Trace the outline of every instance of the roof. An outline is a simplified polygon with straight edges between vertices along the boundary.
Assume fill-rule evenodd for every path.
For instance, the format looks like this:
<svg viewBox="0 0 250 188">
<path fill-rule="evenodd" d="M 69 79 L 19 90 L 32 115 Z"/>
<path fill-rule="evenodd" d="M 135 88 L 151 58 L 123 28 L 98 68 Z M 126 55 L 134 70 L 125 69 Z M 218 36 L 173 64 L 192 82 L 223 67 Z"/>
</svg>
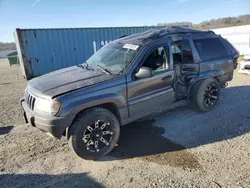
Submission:
<svg viewBox="0 0 250 188">
<path fill-rule="evenodd" d="M 174 35 L 193 34 L 203 34 L 201 33 L 208 34 L 216 34 L 212 31 L 205 31 L 193 29 L 185 27 L 174 26 L 170 26 L 163 29 L 154 29 L 147 31 L 128 36 L 123 38 L 119 39 L 120 42 L 126 43 L 141 44 L 146 42 L 150 40 L 150 39 L 153 40 L 158 39 L 162 37 Z"/>
<path fill-rule="evenodd" d="M 213 31 L 209 31 L 208 29 L 208 31 L 193 29 L 185 27 L 173 26 L 169 27 L 168 27 L 165 29 L 160 30 L 160 35 L 169 34 L 180 34 L 195 33 L 193 34 L 198 33 L 211 33 L 215 34 L 214 33 Z"/>
<path fill-rule="evenodd" d="M 153 29 L 143 32 L 138 33 L 124 37 L 117 40 L 119 42 L 126 43 L 130 43 L 138 45 L 142 43 L 143 41 L 144 40 L 151 37 L 152 35 L 156 34 L 161 30 L 154 29 Z"/>
<path fill-rule="evenodd" d="M 5 51 L 0 51 L 0 58 L 5 58 L 13 52 L 16 52 L 16 50 L 7 50 Z"/>
</svg>

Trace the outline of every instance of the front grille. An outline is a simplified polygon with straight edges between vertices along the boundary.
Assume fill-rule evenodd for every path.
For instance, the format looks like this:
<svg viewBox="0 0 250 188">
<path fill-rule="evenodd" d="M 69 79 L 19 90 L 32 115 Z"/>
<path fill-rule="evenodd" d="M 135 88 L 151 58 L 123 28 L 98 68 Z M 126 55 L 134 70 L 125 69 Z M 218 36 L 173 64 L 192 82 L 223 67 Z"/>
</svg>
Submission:
<svg viewBox="0 0 250 188">
<path fill-rule="evenodd" d="M 34 106 L 35 104 L 36 98 L 27 92 L 25 98 L 27 105 L 31 110 L 34 110 Z"/>
</svg>

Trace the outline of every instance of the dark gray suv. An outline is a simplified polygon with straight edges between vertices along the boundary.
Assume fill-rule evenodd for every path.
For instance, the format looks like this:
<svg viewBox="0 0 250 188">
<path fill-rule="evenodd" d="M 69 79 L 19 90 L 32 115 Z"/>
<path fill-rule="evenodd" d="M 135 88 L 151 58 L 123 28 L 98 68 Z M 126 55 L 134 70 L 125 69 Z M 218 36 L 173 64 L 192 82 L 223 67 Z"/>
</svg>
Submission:
<svg viewBox="0 0 250 188">
<path fill-rule="evenodd" d="M 178 27 L 169 27 L 163 30 L 153 30 L 124 37 L 110 43 L 103 47 L 84 63 L 47 74 L 29 81 L 25 93 L 25 98 L 20 100 L 26 122 L 58 138 L 65 136 L 69 139 L 69 143 L 77 155 L 85 159 L 97 159 L 109 153 L 115 146 L 118 141 L 120 133 L 120 126 L 146 117 L 188 104 L 200 111 L 205 112 L 211 110 L 219 100 L 221 88 L 225 87 L 228 81 L 232 80 L 234 70 L 237 66 L 238 52 L 229 42 L 211 31 L 202 31 Z"/>
</svg>

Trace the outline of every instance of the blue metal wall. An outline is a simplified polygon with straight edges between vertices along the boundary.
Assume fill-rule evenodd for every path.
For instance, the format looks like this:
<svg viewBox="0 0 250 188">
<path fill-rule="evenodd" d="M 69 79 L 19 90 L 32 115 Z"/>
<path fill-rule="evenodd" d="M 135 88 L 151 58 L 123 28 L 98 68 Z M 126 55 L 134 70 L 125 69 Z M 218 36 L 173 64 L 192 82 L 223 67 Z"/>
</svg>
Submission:
<svg viewBox="0 0 250 188">
<path fill-rule="evenodd" d="M 119 38 L 124 35 L 128 35 L 148 30 L 162 27 L 116 27 L 112 28 L 87 28 L 53 29 L 16 29 L 16 40 L 17 48 L 21 55 L 19 54 L 21 66 L 23 71 L 23 75 L 28 79 L 39 76 L 52 71 L 64 68 L 70 66 L 82 63 L 90 57 L 95 51 L 99 49 L 105 44 L 111 41 Z"/>
</svg>

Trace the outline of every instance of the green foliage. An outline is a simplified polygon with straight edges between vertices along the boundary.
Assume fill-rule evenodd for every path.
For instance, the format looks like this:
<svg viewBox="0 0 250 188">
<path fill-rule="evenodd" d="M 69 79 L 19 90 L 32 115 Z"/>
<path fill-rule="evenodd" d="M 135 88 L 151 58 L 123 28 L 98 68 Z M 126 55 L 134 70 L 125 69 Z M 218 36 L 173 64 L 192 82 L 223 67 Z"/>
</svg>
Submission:
<svg viewBox="0 0 250 188">
<path fill-rule="evenodd" d="M 228 17 L 216 19 L 212 19 L 208 21 L 204 21 L 198 24 L 194 24 L 191 22 L 184 22 L 166 23 L 160 23 L 156 25 L 160 26 L 171 26 L 175 25 L 182 26 L 187 26 L 191 28 L 203 29 L 205 30 L 210 29 L 214 29 L 218 28 L 227 27 L 237 26 L 250 24 L 250 14 L 246 15 L 242 15 L 237 17 Z"/>
<path fill-rule="evenodd" d="M 156 25 L 158 26 L 172 26 L 176 25 L 181 26 L 193 28 L 200 29 L 204 30 L 211 29 L 226 27 L 230 27 L 234 26 L 245 25 L 250 24 L 250 14 L 246 14 L 248 15 L 244 15 L 236 17 L 228 17 L 216 19 L 212 19 L 208 21 L 204 21 L 198 24 L 194 24 L 191 22 L 182 21 L 184 22 L 165 23 L 160 23 Z M 7 43 L 0 42 L 0 51 L 11 50 L 16 50 L 15 42 Z"/>
</svg>

